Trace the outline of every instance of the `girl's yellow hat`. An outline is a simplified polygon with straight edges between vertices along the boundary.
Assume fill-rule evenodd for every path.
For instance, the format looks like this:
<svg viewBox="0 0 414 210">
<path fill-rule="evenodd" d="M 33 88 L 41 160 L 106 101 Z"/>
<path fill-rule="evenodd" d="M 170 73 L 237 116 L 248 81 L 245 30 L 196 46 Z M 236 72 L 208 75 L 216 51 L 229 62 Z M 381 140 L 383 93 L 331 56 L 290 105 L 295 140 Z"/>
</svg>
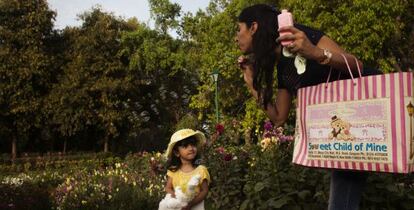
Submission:
<svg viewBox="0 0 414 210">
<path fill-rule="evenodd" d="M 200 149 L 202 145 L 204 145 L 206 141 L 205 135 L 201 132 L 197 130 L 198 131 L 195 131 L 191 129 L 181 129 L 174 133 L 171 137 L 170 142 L 168 145 L 165 156 L 168 158 L 171 156 L 173 151 L 172 151 L 176 143 L 180 141 L 189 137 L 194 136 L 197 140 L 197 148 Z"/>
</svg>

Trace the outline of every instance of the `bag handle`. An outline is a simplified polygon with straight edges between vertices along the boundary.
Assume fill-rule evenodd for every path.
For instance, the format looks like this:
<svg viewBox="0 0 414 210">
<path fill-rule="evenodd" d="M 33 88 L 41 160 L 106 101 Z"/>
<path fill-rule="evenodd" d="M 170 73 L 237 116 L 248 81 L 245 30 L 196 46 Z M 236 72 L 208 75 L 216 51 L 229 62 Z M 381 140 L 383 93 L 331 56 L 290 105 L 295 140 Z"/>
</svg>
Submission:
<svg viewBox="0 0 414 210">
<path fill-rule="evenodd" d="M 348 70 L 350 74 L 353 84 L 356 85 L 355 79 L 354 78 L 350 67 L 348 61 L 346 57 L 342 52 L 341 55 L 343 58 L 346 64 Z M 362 77 L 361 71 L 357 58 L 353 56 L 354 59 L 356 63 L 358 71 L 359 77 Z M 330 80 L 331 73 L 332 71 L 332 67 L 330 67 L 330 69 L 327 81 L 326 80 L 325 88 L 327 88 L 329 80 Z"/>
</svg>

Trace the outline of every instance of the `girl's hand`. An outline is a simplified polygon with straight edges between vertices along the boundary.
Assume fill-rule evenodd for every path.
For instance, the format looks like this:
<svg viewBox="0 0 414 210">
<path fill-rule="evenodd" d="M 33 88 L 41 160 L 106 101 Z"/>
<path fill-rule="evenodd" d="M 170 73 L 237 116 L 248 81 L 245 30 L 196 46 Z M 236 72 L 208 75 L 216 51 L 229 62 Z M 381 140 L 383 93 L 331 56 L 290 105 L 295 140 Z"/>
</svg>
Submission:
<svg viewBox="0 0 414 210">
<path fill-rule="evenodd" d="M 320 52 L 316 50 L 317 47 L 311 43 L 304 32 L 292 26 L 286 26 L 288 27 L 283 27 L 278 30 L 279 31 L 289 31 L 293 34 L 279 37 L 277 40 L 277 42 L 285 41 L 289 40 L 293 41 L 292 43 L 285 47 L 292 53 L 297 53 L 308 59 L 311 59 L 316 60 L 318 55 L 317 56 L 315 52 Z"/>
</svg>

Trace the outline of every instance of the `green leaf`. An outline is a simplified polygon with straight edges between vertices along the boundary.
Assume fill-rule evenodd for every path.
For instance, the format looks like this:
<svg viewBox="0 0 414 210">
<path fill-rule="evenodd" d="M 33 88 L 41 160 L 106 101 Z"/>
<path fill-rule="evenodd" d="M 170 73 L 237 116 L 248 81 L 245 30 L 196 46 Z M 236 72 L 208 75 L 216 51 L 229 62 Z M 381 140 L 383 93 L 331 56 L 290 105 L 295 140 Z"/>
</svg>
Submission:
<svg viewBox="0 0 414 210">
<path fill-rule="evenodd" d="M 393 192 L 398 192 L 398 188 L 395 184 L 391 183 L 387 185 L 386 188 L 388 191 Z"/>
<path fill-rule="evenodd" d="M 311 195 L 311 192 L 308 190 L 302 190 L 304 191 L 301 191 L 298 193 L 298 197 L 304 200 L 310 195 Z"/>
<path fill-rule="evenodd" d="M 244 200 L 240 207 L 240 210 L 244 210 L 247 209 L 248 205 L 250 200 L 249 199 L 245 199 L 247 200 Z"/>
<path fill-rule="evenodd" d="M 285 196 L 281 198 L 276 200 L 271 200 L 268 204 L 270 207 L 277 208 L 277 209 L 282 207 L 288 203 L 291 199 L 290 197 Z"/>
<path fill-rule="evenodd" d="M 254 190 L 256 193 L 259 192 L 264 189 L 265 185 L 263 182 L 259 182 L 255 184 Z"/>
</svg>

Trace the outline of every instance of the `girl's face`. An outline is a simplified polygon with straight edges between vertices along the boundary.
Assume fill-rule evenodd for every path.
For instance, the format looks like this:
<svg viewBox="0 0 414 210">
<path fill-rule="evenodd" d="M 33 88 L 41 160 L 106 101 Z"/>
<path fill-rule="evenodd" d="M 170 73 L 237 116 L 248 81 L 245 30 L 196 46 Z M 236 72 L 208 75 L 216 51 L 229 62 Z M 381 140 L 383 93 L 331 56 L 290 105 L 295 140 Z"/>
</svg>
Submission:
<svg viewBox="0 0 414 210">
<path fill-rule="evenodd" d="M 236 37 L 236 41 L 239 46 L 240 50 L 245 54 L 252 52 L 252 41 L 253 37 L 252 36 L 254 32 L 254 27 L 253 27 L 255 23 L 253 23 L 251 28 L 250 28 L 243 22 L 239 22 L 238 25 L 238 29 Z"/>
<path fill-rule="evenodd" d="M 178 144 L 178 146 L 176 154 L 178 157 L 184 160 L 191 161 L 197 156 L 197 148 L 196 143 L 197 145 L 197 141 L 196 139 L 193 139 L 189 140 L 184 140 Z"/>
<path fill-rule="evenodd" d="M 178 149 L 178 153 L 181 159 L 182 159 L 189 161 L 193 161 L 197 154 L 197 148 L 196 146 L 192 144 L 189 144 L 185 146 L 179 146 Z"/>
</svg>

